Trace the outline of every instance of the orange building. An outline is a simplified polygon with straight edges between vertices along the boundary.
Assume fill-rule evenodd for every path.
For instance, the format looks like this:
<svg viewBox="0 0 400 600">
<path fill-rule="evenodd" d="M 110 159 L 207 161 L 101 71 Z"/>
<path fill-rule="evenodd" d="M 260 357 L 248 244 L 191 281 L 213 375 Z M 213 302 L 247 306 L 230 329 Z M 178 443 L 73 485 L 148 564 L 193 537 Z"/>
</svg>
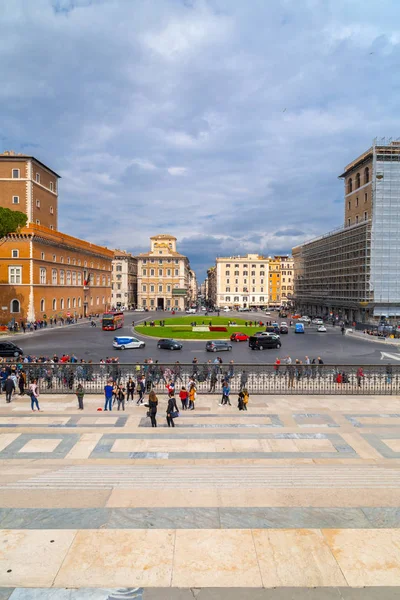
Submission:
<svg viewBox="0 0 400 600">
<path fill-rule="evenodd" d="M 30 321 L 60 317 L 77 316 L 103 312 L 111 306 L 111 280 L 113 251 L 62 233 L 58 231 L 58 175 L 33 157 L 18 155 L 8 152 L 0 156 L 0 206 L 24 212 L 29 216 L 27 226 L 17 233 L 10 234 L 0 242 L 0 324 L 6 324 L 13 318 L 18 321 Z"/>
<path fill-rule="evenodd" d="M 269 257 L 269 305 L 273 305 L 280 306 L 281 300 L 281 262 L 280 257 Z"/>
</svg>

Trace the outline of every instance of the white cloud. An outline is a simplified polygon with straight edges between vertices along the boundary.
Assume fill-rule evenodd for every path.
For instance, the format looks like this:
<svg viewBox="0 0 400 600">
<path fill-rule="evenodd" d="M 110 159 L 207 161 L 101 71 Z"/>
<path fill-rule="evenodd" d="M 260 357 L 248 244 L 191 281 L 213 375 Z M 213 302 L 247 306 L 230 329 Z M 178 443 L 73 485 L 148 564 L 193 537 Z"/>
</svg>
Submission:
<svg viewBox="0 0 400 600">
<path fill-rule="evenodd" d="M 145 170 L 154 170 L 158 168 L 150 161 L 144 159 L 140 159 L 136 158 L 131 161 L 131 164 L 136 165 L 142 169 Z"/>
<path fill-rule="evenodd" d="M 170 175 L 177 176 L 181 176 L 186 174 L 187 173 L 187 169 L 184 167 L 169 167 L 167 170 Z"/>
</svg>

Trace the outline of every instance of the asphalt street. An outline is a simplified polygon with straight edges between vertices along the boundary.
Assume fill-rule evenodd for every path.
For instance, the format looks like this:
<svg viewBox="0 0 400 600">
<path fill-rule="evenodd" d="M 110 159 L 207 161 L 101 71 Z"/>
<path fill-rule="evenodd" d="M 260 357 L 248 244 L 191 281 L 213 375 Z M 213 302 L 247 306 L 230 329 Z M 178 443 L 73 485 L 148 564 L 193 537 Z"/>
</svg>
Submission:
<svg viewBox="0 0 400 600">
<path fill-rule="evenodd" d="M 77 357 L 96 362 L 109 356 L 118 356 L 121 363 L 141 362 L 145 359 L 151 357 L 165 363 L 179 361 L 183 363 L 192 361 L 195 356 L 201 363 L 213 356 L 205 351 L 205 341 L 184 341 L 182 351 L 157 350 L 157 338 L 150 338 L 136 334 L 132 329 L 132 320 L 138 323 L 143 320 L 171 318 L 171 313 L 153 312 L 143 313 L 135 312 L 125 313 L 125 326 L 116 332 L 102 330 L 99 322 L 96 329 L 86 322 L 61 328 L 55 327 L 23 335 L 14 336 L 12 340 L 21 347 L 25 354 L 51 356 L 55 353 L 59 355 L 75 353 Z M 387 347 L 382 344 L 358 339 L 342 335 L 339 328 L 328 327 L 327 333 L 318 333 L 315 328 L 306 328 L 305 334 L 295 334 L 292 329 L 287 335 L 281 335 L 282 346 L 280 350 L 272 349 L 261 351 L 252 351 L 246 342 L 234 343 L 232 352 L 223 354 L 223 362 L 232 359 L 237 363 L 273 363 L 278 356 L 281 360 L 287 355 L 304 361 L 306 354 L 311 359 L 320 356 L 326 364 L 363 364 L 382 364 L 381 352 L 386 351 L 396 355 L 400 351 L 392 346 Z M 130 349 L 123 351 L 116 351 L 111 344 L 115 335 L 132 335 L 145 341 L 146 345 L 145 349 Z M 226 313 L 233 318 L 243 318 L 267 320 L 275 320 L 274 313 L 269 318 L 259 313 L 232 313 Z M 385 360 L 384 362 L 398 364 L 398 360 Z"/>
</svg>

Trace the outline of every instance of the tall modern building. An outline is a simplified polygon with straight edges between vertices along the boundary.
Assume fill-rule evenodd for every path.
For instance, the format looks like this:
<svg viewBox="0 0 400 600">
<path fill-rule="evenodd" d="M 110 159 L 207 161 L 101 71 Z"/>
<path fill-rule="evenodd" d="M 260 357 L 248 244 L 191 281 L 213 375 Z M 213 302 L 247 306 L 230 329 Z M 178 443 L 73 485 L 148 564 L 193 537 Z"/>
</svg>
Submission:
<svg viewBox="0 0 400 600">
<path fill-rule="evenodd" d="M 151 309 L 157 308 L 162 310 L 169 309 L 183 310 L 191 303 L 191 280 L 189 259 L 176 251 L 176 237 L 166 234 L 161 234 L 150 237 L 151 245 L 150 252 L 141 254 L 136 257 L 138 262 L 138 306 Z"/>
<path fill-rule="evenodd" d="M 344 222 L 343 227 L 293 249 L 295 265 L 295 305 L 302 313 L 319 314 L 333 313 L 351 321 L 372 322 L 383 316 L 390 318 L 400 317 L 400 140 L 374 140 L 372 147 L 347 165 L 340 177 L 344 182 Z"/>
</svg>

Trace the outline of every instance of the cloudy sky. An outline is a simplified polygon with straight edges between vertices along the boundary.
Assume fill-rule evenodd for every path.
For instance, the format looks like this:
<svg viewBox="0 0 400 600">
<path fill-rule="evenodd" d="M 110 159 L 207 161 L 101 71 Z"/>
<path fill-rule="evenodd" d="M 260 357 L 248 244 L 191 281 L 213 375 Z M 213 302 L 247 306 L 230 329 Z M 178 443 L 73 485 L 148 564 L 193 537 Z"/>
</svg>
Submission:
<svg viewBox="0 0 400 600">
<path fill-rule="evenodd" d="M 151 234 L 172 232 L 179 240 L 178 250 L 188 255 L 200 279 L 217 256 L 251 252 L 284 253 L 302 241 L 341 225 L 343 183 L 337 179 L 345 164 L 369 147 L 375 136 L 400 136 L 400 0 L 119 0 L 0 0 L 0 151 L 9 149 L 34 155 L 61 174 L 59 229 L 94 242 L 135 252 L 147 251 Z"/>
</svg>

